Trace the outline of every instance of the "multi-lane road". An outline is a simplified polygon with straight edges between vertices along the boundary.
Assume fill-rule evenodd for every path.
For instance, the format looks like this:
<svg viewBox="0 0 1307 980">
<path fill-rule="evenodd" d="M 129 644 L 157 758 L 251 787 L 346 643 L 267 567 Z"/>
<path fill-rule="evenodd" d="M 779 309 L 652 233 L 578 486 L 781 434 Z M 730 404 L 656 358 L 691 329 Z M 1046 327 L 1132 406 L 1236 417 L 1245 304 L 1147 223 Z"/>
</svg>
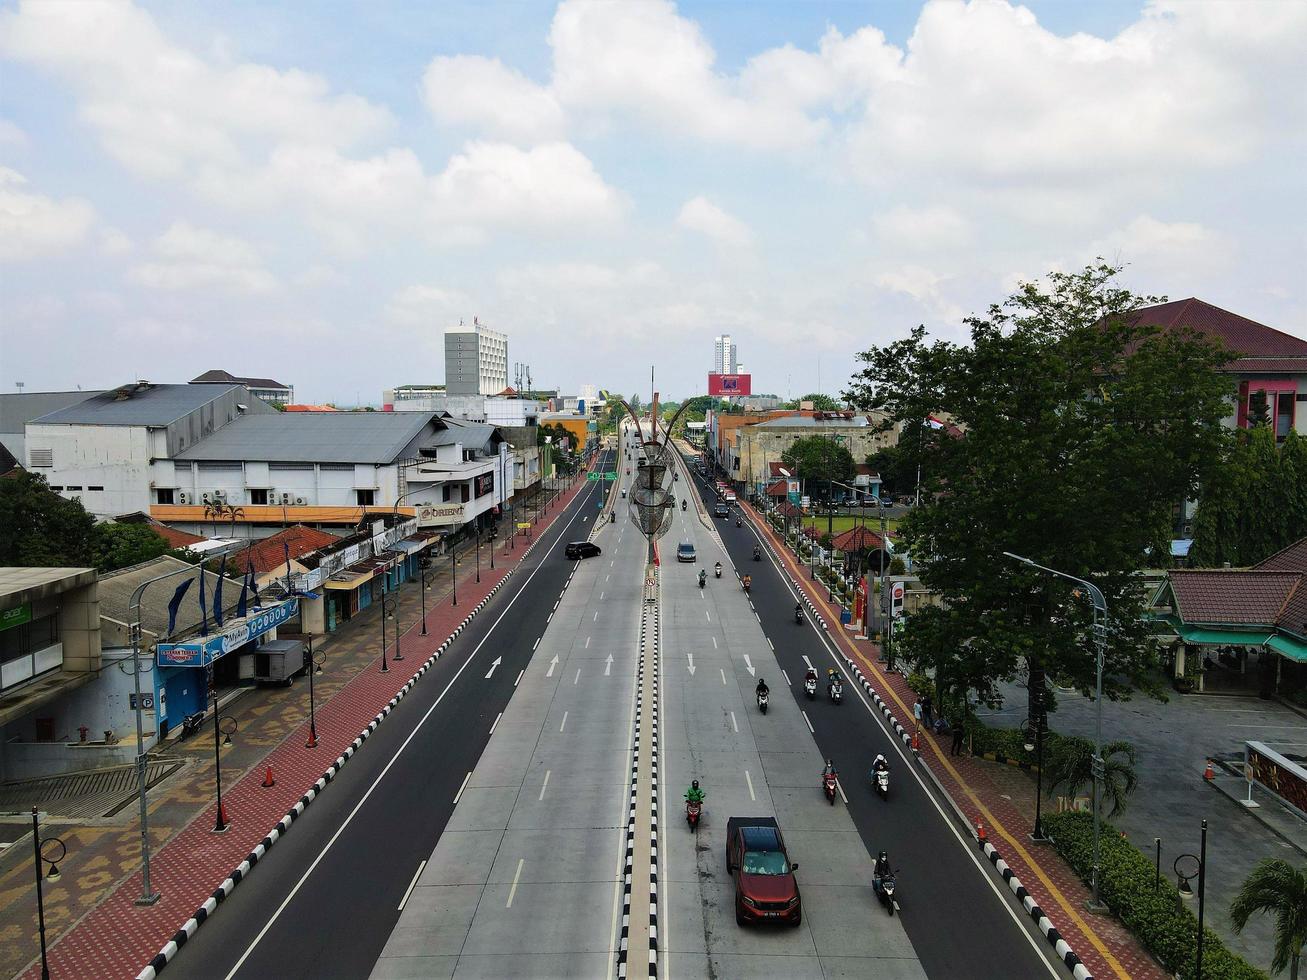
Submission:
<svg viewBox="0 0 1307 980">
<path fill-rule="evenodd" d="M 615 977 L 624 925 L 630 928 L 630 975 L 645 975 L 646 938 L 651 934 L 661 977 L 824 976 L 1029 978 L 1065 976 L 998 879 L 850 683 L 843 706 L 805 699 L 801 682 L 806 666 L 839 666 L 828 640 L 811 623 L 794 624 L 792 587 L 771 560 L 751 562 L 752 529 L 709 517 L 716 493 L 678 462 L 677 505 L 656 579 L 646 578 L 646 548 L 620 500 L 615 523 L 593 528 L 604 483 L 591 483 L 543 536 L 527 562 L 472 623 L 269 857 L 180 952 L 169 971 L 193 977 Z M 784 829 L 804 895 L 804 920 L 798 930 L 737 927 L 723 852 L 727 816 L 775 814 Z M 870 886 L 871 855 L 883 847 L 900 870 L 901 914 L 890 919 L 875 901 Z M 684 824 L 682 794 L 691 777 L 702 780 L 708 799 L 697 835 Z M 877 751 L 893 765 L 890 800 L 875 798 L 864 774 Z M 840 800 L 827 805 L 818 779 L 823 758 L 833 758 L 842 773 Z M 641 833 L 629 885 L 623 873 L 630 817 L 639 799 Z M 593 536 L 604 555 L 579 562 L 565 560 L 564 544 Z M 623 450 L 603 456 L 628 489 L 634 464 Z M 759 675 L 772 687 L 772 711 L 761 717 L 752 693 Z M 659 769 L 648 766 L 650 726 L 655 710 L 661 723 Z M 697 563 L 677 564 L 674 547 L 683 540 L 696 545 Z M 633 751 L 638 691 L 645 741 L 643 758 Z M 644 838 L 654 795 L 659 807 L 653 843 Z M 753 594 L 741 591 L 736 569 L 753 574 Z M 694 582 L 699 568 L 709 571 L 704 590 Z"/>
</svg>

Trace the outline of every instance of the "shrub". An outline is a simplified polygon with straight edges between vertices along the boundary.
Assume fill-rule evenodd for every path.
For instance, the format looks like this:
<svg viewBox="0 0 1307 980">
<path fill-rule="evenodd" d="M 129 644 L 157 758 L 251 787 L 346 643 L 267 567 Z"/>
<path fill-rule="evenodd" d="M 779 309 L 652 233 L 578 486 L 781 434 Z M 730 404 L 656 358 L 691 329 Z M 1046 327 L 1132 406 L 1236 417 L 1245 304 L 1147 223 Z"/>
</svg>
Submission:
<svg viewBox="0 0 1307 980">
<path fill-rule="evenodd" d="M 1164 874 L 1159 887 L 1155 888 L 1155 865 L 1106 821 L 1101 823 L 1099 892 L 1101 899 L 1154 957 L 1183 980 L 1195 980 L 1194 963 L 1197 940 L 1197 920 L 1192 910 L 1181 906 L 1175 885 Z M 1090 814 L 1070 812 L 1043 816 L 1044 828 L 1058 852 L 1084 881 L 1090 881 L 1093 861 L 1093 826 Z M 1203 980 L 1266 980 L 1265 974 L 1225 948 L 1219 938 L 1209 929 L 1205 929 Z"/>
<path fill-rule="evenodd" d="M 918 697 L 934 694 L 934 683 L 931 677 L 923 671 L 914 670 L 907 673 L 906 680 L 908 685 Z"/>
</svg>

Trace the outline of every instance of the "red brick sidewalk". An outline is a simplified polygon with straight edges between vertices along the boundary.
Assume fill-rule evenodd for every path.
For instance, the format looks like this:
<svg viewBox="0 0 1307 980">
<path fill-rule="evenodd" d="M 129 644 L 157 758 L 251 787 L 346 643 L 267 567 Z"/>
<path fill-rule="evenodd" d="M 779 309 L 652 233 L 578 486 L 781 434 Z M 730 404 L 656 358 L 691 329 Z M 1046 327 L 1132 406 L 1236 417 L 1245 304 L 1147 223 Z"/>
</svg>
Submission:
<svg viewBox="0 0 1307 980">
<path fill-rule="evenodd" d="M 142 890 L 140 873 L 125 879 L 93 910 L 67 932 L 49 952 L 51 976 L 69 978 L 135 977 L 220 885 L 324 775 L 324 767 L 336 762 L 336 769 L 353 753 L 352 745 L 397 695 L 418 679 L 421 667 L 524 558 L 529 549 L 519 538 L 517 550 L 498 557 L 495 570 L 481 569 L 481 582 L 461 582 L 459 606 L 443 603 L 427 612 L 428 636 L 422 636 L 417 622 L 403 636 L 404 660 L 384 674 L 379 669 L 363 671 L 316 711 L 317 749 L 307 750 L 308 724 L 291 733 L 261 762 L 222 794 L 230 827 L 224 834 L 213 834 L 214 808 L 211 804 L 151 858 L 151 883 L 163 896 L 156 905 L 144 908 L 133 905 Z M 574 488 L 561 495 L 530 532 L 536 541 L 586 484 L 580 479 Z M 272 766 L 277 785 L 266 789 L 261 785 L 267 765 Z M 39 962 L 27 970 L 25 977 L 39 977 Z"/>
<path fill-rule="evenodd" d="M 920 744 L 921 756 L 972 826 L 983 822 L 992 844 L 1078 956 L 1094 976 L 1165 980 L 1167 974 L 1113 916 L 1091 914 L 1084 908 L 1091 892 L 1051 848 L 1030 843 L 1034 817 L 1017 809 L 1001 792 L 987 771 L 990 764 L 969 756 L 949 756 L 946 740 L 923 733 Z M 831 627 L 828 634 L 845 655 L 855 663 L 891 709 L 901 725 L 911 728 L 914 694 L 901 674 L 886 674 L 879 665 L 879 645 L 866 641 L 855 641 L 840 625 L 839 609 L 827 601 L 828 592 L 807 579 L 807 572 L 758 511 L 749 508 L 756 526 L 771 542 L 790 574 Z"/>
</svg>

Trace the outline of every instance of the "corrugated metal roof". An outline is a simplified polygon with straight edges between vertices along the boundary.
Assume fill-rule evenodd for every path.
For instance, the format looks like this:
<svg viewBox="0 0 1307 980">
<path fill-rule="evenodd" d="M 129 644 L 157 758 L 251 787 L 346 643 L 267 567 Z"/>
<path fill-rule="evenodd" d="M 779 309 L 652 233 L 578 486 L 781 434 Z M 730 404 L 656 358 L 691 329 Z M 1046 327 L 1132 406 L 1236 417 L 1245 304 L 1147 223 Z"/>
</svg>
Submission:
<svg viewBox="0 0 1307 980">
<path fill-rule="evenodd" d="M 864 428 L 868 426 L 869 422 L 866 416 L 858 415 L 850 419 L 832 418 L 817 419 L 810 416 L 786 416 L 755 423 L 753 427 L 796 427 L 819 428 Z"/>
<path fill-rule="evenodd" d="M 431 423 L 433 413 L 338 412 L 334 413 L 272 413 L 239 417 L 176 456 L 180 461 L 244 461 L 389 464 L 395 461 L 409 444 Z"/>
<path fill-rule="evenodd" d="M 0 443 L 20 462 L 25 464 L 27 460 L 24 440 L 25 424 L 40 417 L 78 403 L 101 392 L 97 391 L 63 391 L 59 392 L 29 392 L 0 394 Z"/>
<path fill-rule="evenodd" d="M 160 384 L 139 388 L 133 385 L 100 393 L 32 420 L 42 424 L 72 424 L 166 426 L 218 398 L 238 385 L 224 384 Z M 128 397 L 119 397 L 119 392 L 128 392 Z"/>
<path fill-rule="evenodd" d="M 101 576 L 97 587 L 100 615 L 124 623 L 131 623 L 130 600 L 136 589 L 153 578 L 174 571 L 179 574 L 147 587 L 141 597 L 140 618 L 143 629 L 160 637 L 167 631 L 168 604 L 178 586 L 188 577 L 184 570 L 190 568 L 195 581 L 187 592 L 178 610 L 175 635 L 183 634 L 199 626 L 201 622 L 198 586 L 199 568 L 169 556 L 162 557 Z M 241 592 L 240 570 L 234 558 L 229 558 L 228 571 L 223 588 L 223 607 L 227 615 L 233 615 Z M 212 607 L 213 591 L 217 583 L 217 573 L 206 573 L 205 580 L 209 629 L 215 630 Z"/>
<path fill-rule="evenodd" d="M 443 422 L 448 428 L 437 433 L 429 445 L 446 446 L 460 443 L 470 449 L 479 449 L 485 447 L 491 440 L 496 429 L 493 424 L 468 422 L 452 418 L 443 418 Z"/>
<path fill-rule="evenodd" d="M 234 383 L 243 384 L 248 387 L 264 389 L 289 389 L 290 387 L 273 379 L 242 377 L 232 375 L 228 372 L 216 369 L 207 371 L 190 382 L 194 383 Z"/>
</svg>

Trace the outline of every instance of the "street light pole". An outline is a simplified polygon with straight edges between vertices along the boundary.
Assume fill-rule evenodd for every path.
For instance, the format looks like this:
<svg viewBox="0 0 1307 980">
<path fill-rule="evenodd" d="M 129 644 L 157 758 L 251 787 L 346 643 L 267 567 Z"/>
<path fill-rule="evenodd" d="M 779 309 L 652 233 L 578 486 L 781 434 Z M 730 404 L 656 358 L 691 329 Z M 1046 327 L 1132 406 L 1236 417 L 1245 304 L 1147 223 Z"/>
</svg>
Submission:
<svg viewBox="0 0 1307 980">
<path fill-rule="evenodd" d="M 1203 819 L 1201 823 L 1201 840 L 1198 879 L 1198 929 L 1195 976 L 1197 980 L 1202 980 L 1202 973 L 1204 942 L 1205 881 L 1207 837 L 1207 820 Z"/>
<path fill-rule="evenodd" d="M 221 745 L 220 734 L 219 700 L 216 685 L 216 678 L 212 682 L 212 690 L 214 705 L 215 768 L 216 788 L 216 815 L 214 833 L 221 833 L 226 831 L 227 827 L 222 799 L 222 788 L 220 754 Z M 210 676 L 212 680 L 212 667 Z"/>
<path fill-rule="evenodd" d="M 476 583 L 480 583 L 479 551 L 480 549 L 480 529 L 479 524 L 475 528 L 476 552 L 476 574 L 475 579 Z"/>
<path fill-rule="evenodd" d="M 428 635 L 425 610 L 425 594 L 428 588 L 427 581 L 428 572 L 430 564 L 430 560 L 428 556 L 424 555 L 419 559 L 420 581 L 420 595 L 422 622 L 421 627 L 421 635 Z"/>
<path fill-rule="evenodd" d="M 402 662 L 404 658 L 401 651 L 401 641 L 399 607 L 399 598 L 398 589 L 392 594 L 388 616 L 394 620 L 395 628 L 395 651 L 393 657 L 391 658 L 393 662 Z"/>
<path fill-rule="evenodd" d="M 1034 745 L 1026 743 L 1025 747 L 1028 752 L 1033 748 L 1036 753 L 1037 788 L 1035 806 L 1035 818 L 1031 841 L 1037 843 L 1046 843 L 1048 839 L 1043 833 L 1042 822 L 1042 777 L 1044 762 L 1044 737 L 1046 725 L 1044 707 L 1044 691 L 1042 686 L 1035 691 L 1035 716 L 1032 722 L 1034 729 Z"/>
<path fill-rule="evenodd" d="M 305 748 L 316 748 L 318 744 L 315 721 L 315 706 L 314 675 L 317 669 L 317 665 L 314 659 L 312 648 L 312 634 L 311 631 L 308 635 L 308 664 L 310 707 L 310 731 L 308 740 Z"/>
<path fill-rule="evenodd" d="M 57 864 L 66 854 L 66 846 L 60 838 L 54 837 L 44 839 L 40 838 L 38 807 L 32 806 L 32 819 L 38 916 L 38 926 L 41 957 L 41 980 L 49 980 L 50 976 L 48 965 L 43 899 L 43 861 L 50 863 L 49 881 L 58 881 L 60 877 Z M 43 853 L 45 846 L 52 843 L 57 845 L 59 850 L 55 858 L 45 857 Z"/>
<path fill-rule="evenodd" d="M 383 581 L 383 594 L 381 600 L 380 623 L 381 634 L 382 654 L 381 673 L 389 672 L 389 668 L 387 660 L 386 614 L 387 610 L 386 595 Z"/>
<path fill-rule="evenodd" d="M 1100 822 L 1101 782 L 1105 774 L 1102 752 L 1102 688 L 1108 626 L 1106 600 L 1101 590 L 1090 581 L 1039 564 L 1028 558 L 1005 551 L 1003 555 L 1052 575 L 1071 581 L 1084 588 L 1089 595 L 1093 606 L 1092 631 L 1095 637 L 1096 659 L 1096 695 L 1095 751 L 1091 765 L 1093 780 L 1093 812 L 1094 846 L 1091 884 L 1092 888 L 1091 910 L 1097 911 L 1103 908 L 1099 893 L 1100 849 Z"/>
</svg>

